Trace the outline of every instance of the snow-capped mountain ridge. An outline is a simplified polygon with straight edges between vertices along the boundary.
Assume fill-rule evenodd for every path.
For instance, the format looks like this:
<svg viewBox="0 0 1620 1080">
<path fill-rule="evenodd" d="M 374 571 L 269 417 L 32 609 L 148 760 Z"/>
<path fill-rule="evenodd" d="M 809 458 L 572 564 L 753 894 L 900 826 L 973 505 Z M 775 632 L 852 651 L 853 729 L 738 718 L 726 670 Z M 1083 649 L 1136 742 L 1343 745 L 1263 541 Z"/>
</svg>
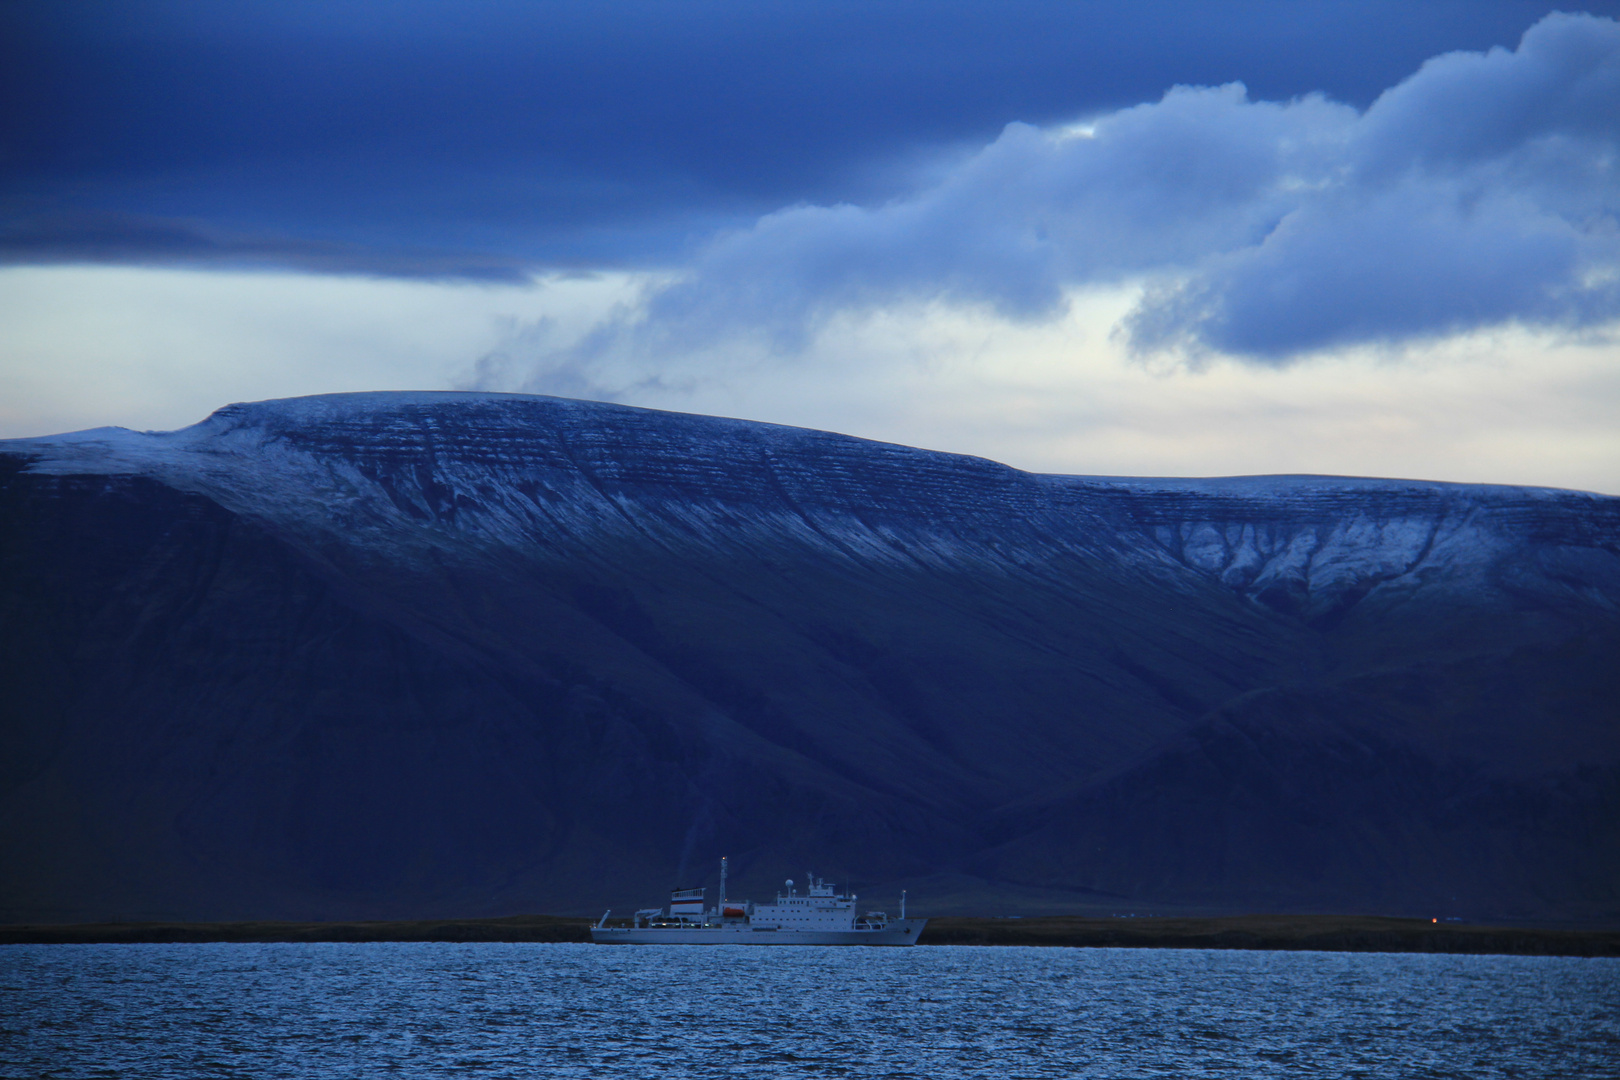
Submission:
<svg viewBox="0 0 1620 1080">
<path fill-rule="evenodd" d="M 1181 479 L 1032 475 L 991 462 L 796 428 L 526 395 L 423 393 L 346 394 L 225 406 L 191 429 L 141 434 L 114 429 L 12 443 L 35 457 L 33 470 L 141 473 L 222 501 L 240 513 L 352 537 L 403 526 L 429 544 L 433 532 L 480 533 L 499 543 L 571 545 L 595 534 L 660 536 L 666 544 L 741 543 L 743 534 L 825 547 L 853 558 L 940 563 L 997 561 L 1002 532 L 1016 522 L 1022 547 L 1040 551 L 1123 549 L 1140 558 L 1166 555 L 1245 594 L 1303 612 L 1339 611 L 1347 598 L 1436 562 L 1455 568 L 1497 558 L 1509 543 L 1504 531 L 1566 524 L 1570 509 L 1613 523 L 1620 500 L 1553 489 L 1314 476 Z"/>
<path fill-rule="evenodd" d="M 1544 489 L 1331 477 L 1140 479 L 1030 474 L 988 461 L 807 430 L 539 396 L 429 393 L 345 395 L 232 405 L 177 433 L 98 431 L 0 443 L 1 675 L 28 706 L 0 772 L 0 849 L 40 888 L 0 898 L 16 918 L 73 907 L 106 915 L 126 872 L 100 852 L 134 851 L 148 913 L 401 912 L 599 908 L 623 890 L 661 887 L 681 855 L 718 845 L 765 876 L 780 857 L 871 880 L 947 875 L 989 904 L 1017 895 L 1050 911 L 1116 901 L 1405 910 L 1461 895 L 1477 910 L 1620 911 L 1619 841 L 1588 826 L 1620 813 L 1620 499 Z M 50 816 L 52 792 L 73 792 L 84 814 Z"/>
</svg>

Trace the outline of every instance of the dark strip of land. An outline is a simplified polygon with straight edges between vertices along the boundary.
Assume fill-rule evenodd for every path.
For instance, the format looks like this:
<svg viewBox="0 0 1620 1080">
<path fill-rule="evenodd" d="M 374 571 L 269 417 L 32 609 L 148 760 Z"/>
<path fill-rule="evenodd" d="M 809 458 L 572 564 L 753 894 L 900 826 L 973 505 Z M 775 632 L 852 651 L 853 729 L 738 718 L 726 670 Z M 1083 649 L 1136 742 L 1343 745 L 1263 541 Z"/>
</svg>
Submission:
<svg viewBox="0 0 1620 1080">
<path fill-rule="evenodd" d="M 0 926 L 0 944 L 45 943 L 318 942 L 589 942 L 590 919 L 547 916 L 515 916 L 507 918 L 336 922 L 237 922 L 213 923 L 146 922 L 48 925 L 44 924 Z"/>
<path fill-rule="evenodd" d="M 1210 918 L 1170 917 L 1116 918 L 1048 917 L 1021 919 L 933 918 L 919 941 L 920 945 L 986 945 L 1406 952 L 1620 957 L 1620 930 L 1572 930 L 1430 922 L 1426 920 L 1374 917 L 1258 915 Z M 507 918 L 369 922 L 294 923 L 290 922 L 41 924 L 0 926 L 0 944 L 243 942 L 589 942 L 589 919 L 545 916 L 516 916 Z"/>
<path fill-rule="evenodd" d="M 1306 915 L 1249 915 L 1211 918 L 1177 917 L 1110 918 L 1048 917 L 1022 919 L 947 918 L 931 919 L 919 944 L 1242 949 L 1547 955 L 1620 958 L 1620 930 L 1572 930 L 1448 923 L 1406 918 Z"/>
</svg>

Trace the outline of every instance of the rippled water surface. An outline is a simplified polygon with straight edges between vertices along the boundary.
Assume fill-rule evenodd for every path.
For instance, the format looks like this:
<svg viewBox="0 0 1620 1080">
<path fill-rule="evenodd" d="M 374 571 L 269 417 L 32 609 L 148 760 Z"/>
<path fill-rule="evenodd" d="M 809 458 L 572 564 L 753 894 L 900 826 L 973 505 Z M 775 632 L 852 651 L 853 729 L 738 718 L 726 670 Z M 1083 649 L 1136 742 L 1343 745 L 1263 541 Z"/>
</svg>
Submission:
<svg viewBox="0 0 1620 1080">
<path fill-rule="evenodd" d="M 1610 960 L 1411 955 L 1034 948 L 927 947 L 902 949 L 456 944 L 213 944 L 201 945 L 0 946 L 0 1074 L 9 1077 L 356 1077 L 377 1075 L 497 1077 L 1188 1077 L 1211 1076 L 1519 1077 L 1620 1075 L 1620 962 Z"/>
</svg>

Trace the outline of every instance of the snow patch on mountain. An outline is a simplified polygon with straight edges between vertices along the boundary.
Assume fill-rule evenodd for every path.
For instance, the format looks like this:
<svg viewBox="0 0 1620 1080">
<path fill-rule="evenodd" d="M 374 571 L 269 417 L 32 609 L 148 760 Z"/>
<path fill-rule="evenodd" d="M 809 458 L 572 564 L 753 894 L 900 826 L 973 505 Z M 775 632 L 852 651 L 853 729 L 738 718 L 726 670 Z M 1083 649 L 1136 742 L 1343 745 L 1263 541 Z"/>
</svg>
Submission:
<svg viewBox="0 0 1620 1080">
<path fill-rule="evenodd" d="M 804 429 L 547 397 L 454 392 L 376 392 L 227 405 L 197 425 L 174 432 L 136 432 L 116 427 L 0 443 L 0 452 L 22 455 L 36 474 L 136 474 L 208 498 L 292 537 L 399 553 L 513 549 L 539 557 L 578 558 L 610 549 L 617 540 L 655 543 L 668 553 L 724 552 L 768 562 L 783 546 L 904 570 L 961 570 L 995 574 L 1037 573 L 1045 561 L 1078 557 L 1209 579 L 1279 612 L 1329 624 L 1375 590 L 1409 588 L 1440 567 L 1459 583 L 1480 580 L 1542 521 L 1590 512 L 1615 521 L 1620 500 L 1557 490 L 1362 478 L 1283 476 L 1196 479 L 1041 476 L 991 462 Z"/>
</svg>

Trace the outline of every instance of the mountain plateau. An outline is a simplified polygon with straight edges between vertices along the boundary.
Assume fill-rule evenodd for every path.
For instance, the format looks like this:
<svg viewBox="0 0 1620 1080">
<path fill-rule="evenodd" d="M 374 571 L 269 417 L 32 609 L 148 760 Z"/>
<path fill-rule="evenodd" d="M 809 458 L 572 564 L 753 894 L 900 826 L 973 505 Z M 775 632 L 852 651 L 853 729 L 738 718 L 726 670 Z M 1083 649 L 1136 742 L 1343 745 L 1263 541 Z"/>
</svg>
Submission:
<svg viewBox="0 0 1620 1080">
<path fill-rule="evenodd" d="M 908 886 L 918 911 L 970 913 L 1317 911 L 1553 920 L 1620 919 L 1620 499 L 1571 491 L 1309 476 L 1188 480 L 1036 475 L 977 459 L 786 427 L 563 399 L 490 394 L 376 392 L 231 405 L 181 432 L 91 431 L 0 445 L 0 920 L 397 918 L 646 906 L 671 885 L 714 883 L 713 863 L 730 854 L 738 891 L 767 895 L 783 876 L 809 868 L 870 895 Z"/>
</svg>

